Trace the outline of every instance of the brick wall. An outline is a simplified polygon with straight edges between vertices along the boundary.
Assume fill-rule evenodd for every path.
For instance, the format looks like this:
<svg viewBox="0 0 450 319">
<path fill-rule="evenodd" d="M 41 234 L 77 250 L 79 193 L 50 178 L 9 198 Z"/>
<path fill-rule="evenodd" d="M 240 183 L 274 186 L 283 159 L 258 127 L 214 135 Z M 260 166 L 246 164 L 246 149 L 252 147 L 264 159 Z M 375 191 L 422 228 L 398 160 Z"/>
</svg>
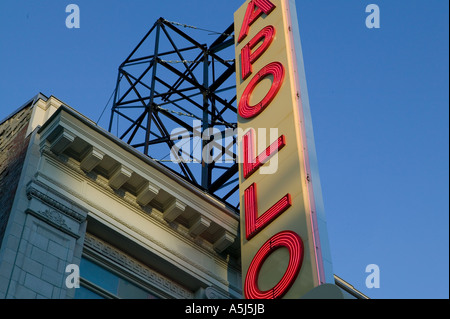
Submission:
<svg viewBox="0 0 450 319">
<path fill-rule="evenodd" d="M 83 246 L 87 212 L 65 197 L 43 183 L 35 180 L 35 175 L 42 154 L 39 150 L 39 136 L 35 134 L 26 135 L 31 118 L 32 109 L 31 104 L 19 111 L 9 119 L 0 124 L 0 299 L 4 298 L 11 299 L 48 298 L 57 299 L 73 297 L 74 291 L 66 288 L 65 283 L 65 270 L 67 265 L 80 263 Z"/>
<path fill-rule="evenodd" d="M 31 105 L 29 105 L 4 122 L 0 124 L 0 248 L 3 240 L 5 230 L 9 217 L 23 165 L 27 148 L 29 143 L 29 136 L 27 139 L 25 136 L 31 115 Z"/>
</svg>

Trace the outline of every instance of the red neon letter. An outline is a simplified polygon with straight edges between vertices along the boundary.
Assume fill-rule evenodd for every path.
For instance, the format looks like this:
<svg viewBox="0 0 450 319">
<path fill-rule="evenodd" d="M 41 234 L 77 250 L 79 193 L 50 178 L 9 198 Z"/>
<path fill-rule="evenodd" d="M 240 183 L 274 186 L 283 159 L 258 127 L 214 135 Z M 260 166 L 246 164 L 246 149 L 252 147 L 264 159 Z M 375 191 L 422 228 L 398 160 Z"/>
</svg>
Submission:
<svg viewBox="0 0 450 319">
<path fill-rule="evenodd" d="M 260 216 L 258 216 L 256 189 L 256 184 L 252 183 L 244 192 L 245 225 L 246 229 L 246 238 L 249 239 L 256 235 L 260 231 L 286 210 L 292 205 L 290 194 L 287 194 Z M 285 136 L 283 135 L 280 137 L 267 148 L 259 156 L 255 157 L 255 141 L 254 130 L 250 129 L 243 137 L 243 154 L 244 152 L 243 172 L 244 178 L 248 178 L 251 175 L 272 157 L 276 153 L 283 148 L 286 144 Z"/>
<path fill-rule="evenodd" d="M 289 193 L 287 194 L 260 216 L 258 217 L 257 199 L 256 192 L 256 184 L 252 183 L 244 192 L 245 218 L 245 225 L 246 235 L 247 241 L 253 237 L 274 220 L 285 211 L 292 205 L 291 197 Z"/>
<path fill-rule="evenodd" d="M 248 4 L 244 19 L 238 39 L 238 44 L 247 36 L 249 29 L 250 25 L 251 25 L 264 13 L 267 15 L 271 13 L 275 9 L 275 5 L 268 0 L 252 0 Z M 255 10 L 256 6 L 258 8 Z"/>
<path fill-rule="evenodd" d="M 265 52 L 272 42 L 275 34 L 275 28 L 269 25 L 264 28 L 243 47 L 241 51 L 241 67 L 242 79 L 245 80 L 252 72 L 252 64 Z M 259 46 L 255 52 L 251 53 L 251 52 L 260 41 L 264 42 Z"/>
<path fill-rule="evenodd" d="M 244 118 L 251 118 L 261 113 L 270 103 L 276 95 L 281 87 L 284 77 L 284 69 L 283 65 L 279 62 L 272 62 L 259 71 L 250 81 L 245 89 L 239 102 L 238 109 L 239 115 Z M 263 79 L 269 75 L 273 75 L 273 81 L 271 86 L 268 92 L 264 98 L 258 103 L 252 106 L 248 104 L 250 99 L 251 94 L 255 88 Z"/>
<path fill-rule="evenodd" d="M 302 265 L 304 251 L 302 239 L 295 233 L 291 231 L 282 231 L 269 239 L 258 251 L 249 266 L 245 280 L 244 289 L 245 297 L 248 299 L 275 299 L 280 298 L 285 294 L 295 281 Z M 262 266 L 269 255 L 275 250 L 282 247 L 286 247 L 289 252 L 289 262 L 287 270 L 279 282 L 272 288 L 266 291 L 261 291 L 258 287 L 258 277 Z"/>
<path fill-rule="evenodd" d="M 251 128 L 243 137 L 242 143 L 243 147 L 244 158 L 243 165 L 243 174 L 244 178 L 248 178 L 251 175 L 264 164 L 269 161 L 269 159 L 286 145 L 286 140 L 284 135 L 282 135 L 274 142 L 262 152 L 259 156 L 255 157 L 255 131 Z"/>
</svg>

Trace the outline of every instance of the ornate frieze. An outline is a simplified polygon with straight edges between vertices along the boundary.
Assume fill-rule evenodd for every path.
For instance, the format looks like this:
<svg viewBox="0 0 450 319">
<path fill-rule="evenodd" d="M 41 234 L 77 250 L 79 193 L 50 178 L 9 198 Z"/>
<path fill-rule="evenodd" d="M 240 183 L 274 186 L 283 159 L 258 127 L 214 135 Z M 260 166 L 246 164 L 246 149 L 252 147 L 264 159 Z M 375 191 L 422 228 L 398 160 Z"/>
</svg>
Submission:
<svg viewBox="0 0 450 319">
<path fill-rule="evenodd" d="M 80 236 L 80 224 L 86 220 L 87 212 L 85 212 L 74 204 L 68 199 L 59 194 L 57 194 L 38 182 L 31 182 L 28 186 L 26 190 L 27 197 L 29 201 L 27 212 L 28 213 L 44 221 L 58 229 L 78 239 Z"/>
</svg>

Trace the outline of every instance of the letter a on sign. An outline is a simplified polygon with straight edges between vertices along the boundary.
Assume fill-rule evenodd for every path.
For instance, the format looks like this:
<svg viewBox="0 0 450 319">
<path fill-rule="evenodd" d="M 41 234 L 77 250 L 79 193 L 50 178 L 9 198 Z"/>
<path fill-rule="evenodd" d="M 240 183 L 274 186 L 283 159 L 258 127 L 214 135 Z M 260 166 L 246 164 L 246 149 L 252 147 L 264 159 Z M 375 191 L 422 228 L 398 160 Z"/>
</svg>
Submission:
<svg viewBox="0 0 450 319">
<path fill-rule="evenodd" d="M 275 10 L 275 5 L 268 0 L 252 0 L 249 4 L 247 8 L 245 16 L 239 36 L 238 43 L 242 41 L 247 35 L 249 30 L 250 25 L 252 25 L 264 12 L 267 16 L 274 8 Z"/>
</svg>

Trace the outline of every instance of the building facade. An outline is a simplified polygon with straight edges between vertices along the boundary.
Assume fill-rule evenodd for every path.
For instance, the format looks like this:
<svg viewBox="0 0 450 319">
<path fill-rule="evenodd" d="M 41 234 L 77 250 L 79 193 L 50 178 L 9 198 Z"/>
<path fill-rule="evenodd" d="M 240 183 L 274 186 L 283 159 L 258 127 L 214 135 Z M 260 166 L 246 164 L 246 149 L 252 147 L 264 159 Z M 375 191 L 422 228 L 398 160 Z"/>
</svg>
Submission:
<svg viewBox="0 0 450 319">
<path fill-rule="evenodd" d="M 190 184 L 167 168 L 139 152 L 56 98 L 38 94 L 0 123 L 0 299 L 95 299 L 99 298 L 166 299 L 242 299 L 240 257 L 239 216 L 220 201 Z M 336 275 L 334 284 L 329 291 L 309 294 L 307 298 L 321 297 L 363 299 L 368 298 Z"/>
<path fill-rule="evenodd" d="M 238 235 L 239 217 L 222 203 L 188 183 L 168 169 L 140 153 L 57 99 L 39 94 L 6 119 L 0 125 L 1 146 L 0 187 L 1 197 L 0 232 L 0 298 L 241 298 L 240 252 Z M 76 279 L 79 270 L 79 286 Z"/>
</svg>

